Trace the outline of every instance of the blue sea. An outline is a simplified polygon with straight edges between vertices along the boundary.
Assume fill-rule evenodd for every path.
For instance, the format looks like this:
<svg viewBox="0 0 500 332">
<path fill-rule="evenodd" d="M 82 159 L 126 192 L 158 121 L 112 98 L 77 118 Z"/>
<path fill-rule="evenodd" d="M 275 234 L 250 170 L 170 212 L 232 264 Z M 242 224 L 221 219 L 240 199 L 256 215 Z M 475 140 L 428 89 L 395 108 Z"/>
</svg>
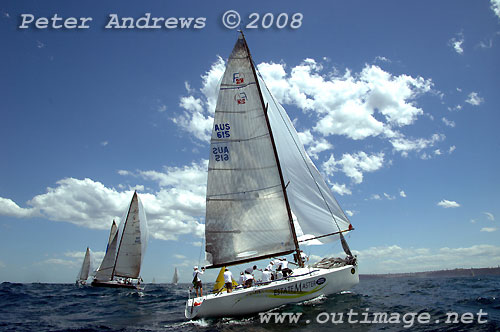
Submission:
<svg viewBox="0 0 500 332">
<path fill-rule="evenodd" d="M 407 331 L 500 331 L 500 277 L 461 277 L 457 278 L 392 278 L 366 279 L 350 291 L 297 304 L 283 306 L 271 312 L 268 322 L 264 322 L 260 315 L 242 318 L 189 321 L 184 318 L 184 307 L 189 285 L 146 284 L 144 291 L 138 291 L 85 287 L 80 288 L 67 284 L 24 284 L 3 282 L 0 286 L 0 331 L 55 331 L 133 331 L 293 331 Z M 298 321 L 289 322 L 292 315 L 298 316 Z"/>
</svg>

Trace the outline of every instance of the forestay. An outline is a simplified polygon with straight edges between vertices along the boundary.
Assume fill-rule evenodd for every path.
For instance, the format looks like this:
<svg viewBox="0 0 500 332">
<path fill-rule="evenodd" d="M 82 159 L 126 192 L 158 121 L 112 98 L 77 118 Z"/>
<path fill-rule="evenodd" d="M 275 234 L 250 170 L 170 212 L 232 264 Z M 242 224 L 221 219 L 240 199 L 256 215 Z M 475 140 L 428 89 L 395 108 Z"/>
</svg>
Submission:
<svg viewBox="0 0 500 332">
<path fill-rule="evenodd" d="M 207 259 L 213 267 L 227 265 L 277 254 L 292 252 L 295 247 L 281 180 L 261 100 L 244 39 L 240 36 L 228 61 L 222 80 L 214 117 L 214 124 L 211 140 L 207 190 L 206 225 L 206 247 Z"/>
</svg>

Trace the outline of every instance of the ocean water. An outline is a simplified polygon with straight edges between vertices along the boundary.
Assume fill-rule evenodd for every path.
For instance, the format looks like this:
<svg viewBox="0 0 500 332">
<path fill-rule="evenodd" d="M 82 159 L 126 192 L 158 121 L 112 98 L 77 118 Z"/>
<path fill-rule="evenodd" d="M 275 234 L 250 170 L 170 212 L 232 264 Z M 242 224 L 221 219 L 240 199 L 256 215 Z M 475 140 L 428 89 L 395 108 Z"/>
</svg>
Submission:
<svg viewBox="0 0 500 332">
<path fill-rule="evenodd" d="M 477 331 L 500 331 L 500 277 L 462 277 L 458 278 L 398 278 L 366 279 L 350 291 L 297 304 L 283 306 L 271 312 L 269 323 L 262 322 L 259 315 L 235 319 L 213 319 L 189 321 L 184 318 L 184 307 L 189 285 L 146 284 L 143 291 L 139 291 L 85 287 L 80 288 L 67 284 L 32 284 L 0 283 L 0 331 L 52 331 L 184 331 L 319 331 Z M 286 313 L 284 323 L 274 322 L 275 315 Z M 287 315 L 300 314 L 298 321 L 290 324 Z M 373 315 L 387 313 L 386 324 L 381 316 Z M 421 317 L 421 324 L 416 320 Z"/>
</svg>

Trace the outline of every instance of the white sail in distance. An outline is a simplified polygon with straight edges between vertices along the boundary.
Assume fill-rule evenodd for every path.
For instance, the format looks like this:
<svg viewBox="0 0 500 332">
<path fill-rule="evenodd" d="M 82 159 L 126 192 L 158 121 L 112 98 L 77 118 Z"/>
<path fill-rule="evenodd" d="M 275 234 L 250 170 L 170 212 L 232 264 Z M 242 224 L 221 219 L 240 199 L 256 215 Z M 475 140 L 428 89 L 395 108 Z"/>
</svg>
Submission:
<svg viewBox="0 0 500 332">
<path fill-rule="evenodd" d="M 244 39 L 240 37 L 230 55 L 220 88 L 214 118 L 210 149 L 207 189 L 206 220 L 205 218 L 206 257 L 213 267 L 235 264 L 251 260 L 292 252 L 295 248 L 289 213 L 287 209 L 283 187 L 261 97 L 256 82 L 255 76 Z"/>
<path fill-rule="evenodd" d="M 116 255 L 116 259 L 113 276 L 117 276 L 131 278 L 139 278 L 142 263 L 147 246 L 148 232 L 148 227 L 145 212 L 141 200 L 135 191 L 125 218 L 122 218 L 117 236 L 119 241 L 118 247 Z"/>
<path fill-rule="evenodd" d="M 178 273 L 178 272 L 177 268 L 175 268 L 173 277 L 172 282 L 173 284 L 177 284 L 179 280 Z"/>
<path fill-rule="evenodd" d="M 87 247 L 82 266 L 78 274 L 77 279 L 79 281 L 86 281 L 89 275 L 89 274 L 92 270 L 92 263 L 91 250 Z"/>
</svg>

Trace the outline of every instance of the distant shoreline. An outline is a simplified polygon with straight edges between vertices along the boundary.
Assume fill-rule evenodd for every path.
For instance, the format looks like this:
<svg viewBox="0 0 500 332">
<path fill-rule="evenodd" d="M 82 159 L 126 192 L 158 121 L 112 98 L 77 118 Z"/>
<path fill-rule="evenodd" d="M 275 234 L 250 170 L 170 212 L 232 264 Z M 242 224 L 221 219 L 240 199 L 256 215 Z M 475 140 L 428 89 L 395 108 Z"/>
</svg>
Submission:
<svg viewBox="0 0 500 332">
<path fill-rule="evenodd" d="M 360 274 L 360 279 L 392 278 L 401 277 L 413 277 L 417 278 L 436 277 L 466 277 L 489 276 L 500 276 L 500 265 L 499 267 L 489 268 L 462 268 L 442 270 L 421 272 L 399 273 L 377 274 Z"/>
</svg>

